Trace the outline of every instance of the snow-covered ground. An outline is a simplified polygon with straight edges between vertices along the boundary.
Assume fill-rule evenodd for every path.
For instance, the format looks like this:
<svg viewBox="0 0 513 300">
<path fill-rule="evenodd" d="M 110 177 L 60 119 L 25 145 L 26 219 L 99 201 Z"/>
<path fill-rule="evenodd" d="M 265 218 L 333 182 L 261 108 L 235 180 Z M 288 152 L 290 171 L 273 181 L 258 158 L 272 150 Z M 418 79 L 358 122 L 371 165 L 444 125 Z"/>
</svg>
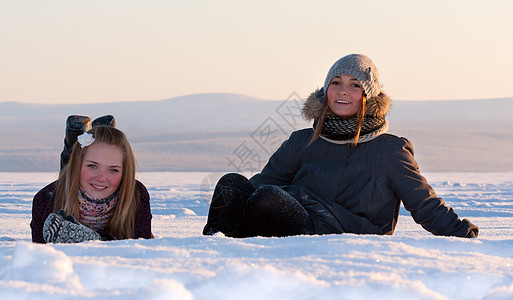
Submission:
<svg viewBox="0 0 513 300">
<path fill-rule="evenodd" d="M 340 235 L 234 239 L 219 234 L 211 237 L 202 236 L 201 231 L 206 219 L 211 186 L 220 174 L 198 173 L 141 173 L 137 176 L 147 187 L 151 195 L 154 239 L 87 243 L 68 245 L 40 245 L 30 243 L 31 198 L 38 190 L 57 177 L 52 173 L 0 173 L 0 299 L 76 299 L 80 298 L 117 299 L 513 299 L 513 173 L 429 173 L 425 174 L 440 196 L 462 216 L 467 218 L 480 227 L 479 239 L 467 239 L 433 236 L 413 222 L 408 212 L 402 210 L 395 234 L 391 236 Z"/>
</svg>

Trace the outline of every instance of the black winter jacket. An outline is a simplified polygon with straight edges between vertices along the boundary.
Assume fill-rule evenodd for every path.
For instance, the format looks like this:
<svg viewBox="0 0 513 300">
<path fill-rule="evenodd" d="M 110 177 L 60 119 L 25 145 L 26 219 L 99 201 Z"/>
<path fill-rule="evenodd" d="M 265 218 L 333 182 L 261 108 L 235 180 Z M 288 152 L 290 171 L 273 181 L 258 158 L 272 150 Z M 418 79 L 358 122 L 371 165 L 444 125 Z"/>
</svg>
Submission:
<svg viewBox="0 0 513 300">
<path fill-rule="evenodd" d="M 466 219 L 460 219 L 454 210 L 438 197 L 434 190 L 420 173 L 413 154 L 413 147 L 409 140 L 388 134 L 384 134 L 370 141 L 355 146 L 351 144 L 335 144 L 320 138 L 308 146 L 314 129 L 305 129 L 294 132 L 271 157 L 261 173 L 255 175 L 249 180 L 257 187 L 264 185 L 276 185 L 281 187 L 299 201 L 310 214 L 317 234 L 347 233 L 370 234 L 392 234 L 397 224 L 401 201 L 417 223 L 427 230 L 436 235 L 464 237 L 477 237 L 479 228 Z"/>
</svg>

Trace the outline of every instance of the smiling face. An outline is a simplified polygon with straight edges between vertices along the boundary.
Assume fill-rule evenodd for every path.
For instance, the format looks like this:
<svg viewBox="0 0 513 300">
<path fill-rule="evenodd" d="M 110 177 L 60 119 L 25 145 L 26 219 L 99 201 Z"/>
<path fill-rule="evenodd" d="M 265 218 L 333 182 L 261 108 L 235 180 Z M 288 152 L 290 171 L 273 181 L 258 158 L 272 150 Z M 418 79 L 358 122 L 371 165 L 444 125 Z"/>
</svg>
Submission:
<svg viewBox="0 0 513 300">
<path fill-rule="evenodd" d="M 101 142 L 95 142 L 86 148 L 82 163 L 80 177 L 80 188 L 90 196 L 96 199 L 103 199 L 113 194 L 118 188 L 122 179 L 123 169 L 123 154 L 120 147 Z"/>
<path fill-rule="evenodd" d="M 354 116 L 362 104 L 362 101 L 364 90 L 358 80 L 352 76 L 348 75 L 341 75 L 335 77 L 330 81 L 327 92 L 327 101 L 329 107 L 334 114 L 342 118 Z"/>
</svg>

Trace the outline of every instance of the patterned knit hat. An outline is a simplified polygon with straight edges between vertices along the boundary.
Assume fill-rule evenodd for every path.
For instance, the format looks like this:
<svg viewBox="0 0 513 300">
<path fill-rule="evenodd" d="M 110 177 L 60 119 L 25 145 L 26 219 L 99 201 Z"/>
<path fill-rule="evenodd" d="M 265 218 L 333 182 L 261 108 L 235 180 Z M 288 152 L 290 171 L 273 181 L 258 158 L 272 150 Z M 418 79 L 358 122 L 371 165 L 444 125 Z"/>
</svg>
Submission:
<svg viewBox="0 0 513 300">
<path fill-rule="evenodd" d="M 324 85 L 324 91 L 325 95 L 330 82 L 334 77 L 342 75 L 349 75 L 354 77 L 361 83 L 367 98 L 375 97 L 381 93 L 381 86 L 379 80 L 379 74 L 377 68 L 374 64 L 371 59 L 364 55 L 360 54 L 351 54 L 341 58 L 333 64 L 326 77 Z"/>
</svg>

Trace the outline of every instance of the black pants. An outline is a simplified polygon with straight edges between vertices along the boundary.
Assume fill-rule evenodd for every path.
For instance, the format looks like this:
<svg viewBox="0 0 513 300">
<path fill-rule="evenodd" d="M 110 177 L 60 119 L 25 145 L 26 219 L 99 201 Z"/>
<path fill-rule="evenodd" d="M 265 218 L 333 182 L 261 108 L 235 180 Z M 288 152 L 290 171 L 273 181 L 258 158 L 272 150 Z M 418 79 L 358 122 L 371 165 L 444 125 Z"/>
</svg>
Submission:
<svg viewBox="0 0 513 300">
<path fill-rule="evenodd" d="M 226 236 L 235 237 L 268 236 L 285 236 L 314 233 L 313 225 L 307 212 L 297 200 L 280 188 L 272 185 L 263 186 L 256 189 L 247 178 L 239 174 L 231 173 L 223 176 L 218 182 L 215 189 L 209 211 L 208 220 L 202 234 L 211 235 L 219 231 L 223 232 Z"/>
</svg>

